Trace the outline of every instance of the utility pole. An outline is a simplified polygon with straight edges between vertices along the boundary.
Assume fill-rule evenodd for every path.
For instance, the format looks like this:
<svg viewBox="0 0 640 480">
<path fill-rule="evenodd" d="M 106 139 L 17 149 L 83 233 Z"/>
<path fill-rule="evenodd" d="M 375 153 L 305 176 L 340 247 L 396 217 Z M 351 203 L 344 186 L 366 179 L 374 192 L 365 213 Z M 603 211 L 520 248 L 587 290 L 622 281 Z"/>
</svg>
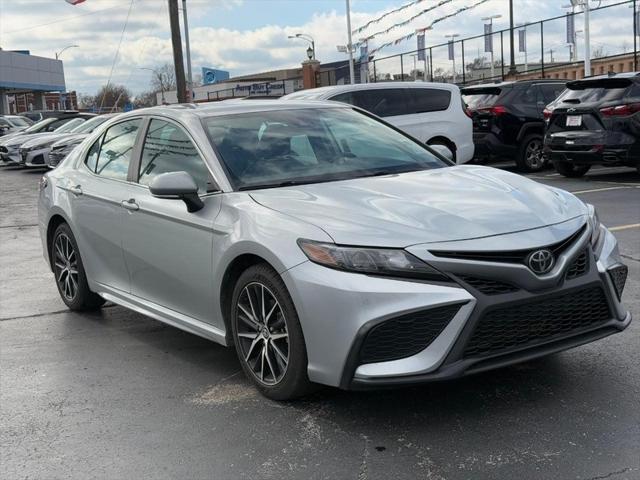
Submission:
<svg viewBox="0 0 640 480">
<path fill-rule="evenodd" d="M 590 19 L 589 15 L 590 9 L 589 0 L 583 0 L 584 16 L 584 23 L 585 45 L 585 56 L 584 65 L 585 77 L 591 76 L 591 65 L 590 58 L 591 54 L 590 45 Z"/>
<path fill-rule="evenodd" d="M 513 4 L 513 0 L 509 0 L 510 32 L 509 30 L 510 37 L 510 62 L 509 75 L 516 75 L 517 71 L 515 61 L 514 35 L 514 21 Z"/>
<path fill-rule="evenodd" d="M 193 102 L 192 94 L 193 96 L 193 87 L 192 70 L 190 48 L 189 32 L 187 11 L 186 0 L 182 0 L 183 14 L 184 27 L 185 39 L 186 59 L 187 63 L 187 86 L 189 94 L 189 100 Z"/>
<path fill-rule="evenodd" d="M 351 28 L 350 7 L 350 0 L 346 0 L 346 13 L 347 19 L 348 39 L 348 43 L 347 48 L 349 52 L 349 60 L 350 82 L 351 84 L 355 84 L 354 62 L 353 59 L 353 49 Z"/>
<path fill-rule="evenodd" d="M 171 35 L 174 63 L 176 82 L 178 103 L 186 103 L 186 86 L 185 77 L 179 22 L 179 13 L 177 0 L 168 0 Z"/>
</svg>

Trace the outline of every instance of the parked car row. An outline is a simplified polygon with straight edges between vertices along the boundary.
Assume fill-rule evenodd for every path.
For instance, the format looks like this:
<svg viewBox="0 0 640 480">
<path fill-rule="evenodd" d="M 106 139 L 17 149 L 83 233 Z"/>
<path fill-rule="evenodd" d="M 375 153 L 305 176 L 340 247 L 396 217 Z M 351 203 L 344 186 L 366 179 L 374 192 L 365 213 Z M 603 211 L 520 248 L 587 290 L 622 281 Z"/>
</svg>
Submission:
<svg viewBox="0 0 640 480">
<path fill-rule="evenodd" d="M 17 132 L 22 131 L 29 127 L 33 124 L 33 121 L 27 117 L 20 115 L 4 115 L 0 117 L 0 137 L 9 134 Z"/>
<path fill-rule="evenodd" d="M 23 130 L 6 135 L 0 139 L 0 160 L 11 165 L 21 165 L 27 167 L 42 167 L 47 166 L 54 167 L 61 159 L 62 154 L 66 155 L 72 147 L 80 143 L 83 138 L 99 125 L 108 119 L 111 115 L 103 115 L 97 116 L 93 114 L 70 111 L 47 112 L 45 118 Z M 49 155 L 52 150 L 56 151 L 53 157 Z"/>
</svg>

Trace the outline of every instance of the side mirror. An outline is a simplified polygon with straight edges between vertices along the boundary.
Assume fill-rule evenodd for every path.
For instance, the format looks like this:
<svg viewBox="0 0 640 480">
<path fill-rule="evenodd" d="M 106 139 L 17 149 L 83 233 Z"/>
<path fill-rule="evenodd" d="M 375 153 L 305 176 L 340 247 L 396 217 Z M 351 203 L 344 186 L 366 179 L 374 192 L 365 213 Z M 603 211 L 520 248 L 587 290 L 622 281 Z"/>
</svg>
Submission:
<svg viewBox="0 0 640 480">
<path fill-rule="evenodd" d="M 453 154 L 452 152 L 447 146 L 438 144 L 433 144 L 435 145 L 429 145 L 429 147 L 441 156 L 447 159 L 448 160 L 453 162 Z"/>
<path fill-rule="evenodd" d="M 192 176 L 186 172 L 182 171 L 161 174 L 153 178 L 149 184 L 149 188 L 152 195 L 158 198 L 173 199 L 180 199 L 186 204 L 188 212 L 195 212 L 203 208 L 204 204 L 198 195 L 198 187 Z"/>
</svg>

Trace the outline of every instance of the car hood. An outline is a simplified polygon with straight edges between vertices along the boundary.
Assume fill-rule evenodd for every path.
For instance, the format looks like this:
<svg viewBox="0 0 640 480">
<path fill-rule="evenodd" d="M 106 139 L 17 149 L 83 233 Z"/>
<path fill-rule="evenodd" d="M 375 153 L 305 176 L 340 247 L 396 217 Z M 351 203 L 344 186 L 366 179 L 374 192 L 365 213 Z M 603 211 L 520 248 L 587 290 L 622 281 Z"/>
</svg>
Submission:
<svg viewBox="0 0 640 480">
<path fill-rule="evenodd" d="M 55 141 L 57 141 L 66 137 L 71 134 L 50 133 L 48 134 L 36 134 L 30 137 L 23 142 L 22 147 L 28 148 L 41 146 L 45 146 L 49 145 Z"/>
<path fill-rule="evenodd" d="M 10 146 L 18 146 L 25 142 L 40 138 L 52 135 L 49 131 L 45 133 L 18 134 L 7 139 L 2 141 L 2 145 L 9 147 Z"/>
<path fill-rule="evenodd" d="M 90 134 L 82 133 L 76 134 L 68 134 L 61 138 L 56 140 L 52 145 L 52 147 L 58 147 L 71 144 L 79 143 L 86 138 Z"/>
<path fill-rule="evenodd" d="M 588 213 L 586 206 L 578 199 L 567 192 L 540 184 L 521 176 L 497 169 L 477 166 L 459 166 L 439 169 L 384 176 L 254 191 L 249 194 L 255 201 L 264 206 L 320 227 L 339 244 L 370 246 L 403 247 L 415 244 L 470 239 L 522 231 L 560 223 Z"/>
</svg>

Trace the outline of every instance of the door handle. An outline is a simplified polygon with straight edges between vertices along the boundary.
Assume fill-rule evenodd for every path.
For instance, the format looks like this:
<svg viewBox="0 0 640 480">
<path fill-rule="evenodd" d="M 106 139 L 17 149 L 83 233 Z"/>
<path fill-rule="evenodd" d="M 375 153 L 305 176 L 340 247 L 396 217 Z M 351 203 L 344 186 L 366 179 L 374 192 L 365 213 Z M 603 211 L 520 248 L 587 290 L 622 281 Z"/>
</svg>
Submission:
<svg viewBox="0 0 640 480">
<path fill-rule="evenodd" d="M 69 187 L 69 189 L 68 190 L 75 195 L 82 195 L 82 189 L 80 185 L 76 185 L 76 186 Z"/>
<path fill-rule="evenodd" d="M 139 210 L 139 205 L 134 201 L 136 200 L 132 198 L 128 200 L 124 200 L 121 202 L 121 206 L 126 209 L 131 211 L 135 211 Z"/>
</svg>

